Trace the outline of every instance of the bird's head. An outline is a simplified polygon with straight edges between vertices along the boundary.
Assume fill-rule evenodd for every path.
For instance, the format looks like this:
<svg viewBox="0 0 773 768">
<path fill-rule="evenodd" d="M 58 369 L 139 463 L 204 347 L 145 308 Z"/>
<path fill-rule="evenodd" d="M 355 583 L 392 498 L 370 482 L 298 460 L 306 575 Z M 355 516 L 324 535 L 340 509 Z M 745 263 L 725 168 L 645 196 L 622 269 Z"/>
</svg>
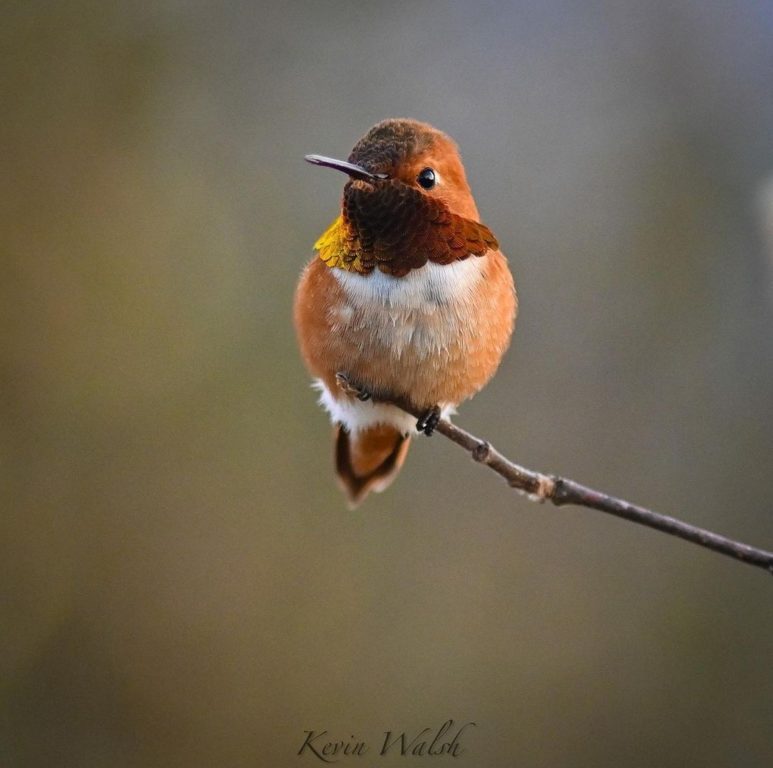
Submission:
<svg viewBox="0 0 773 768">
<path fill-rule="evenodd" d="M 341 214 L 315 244 L 321 258 L 330 266 L 368 274 L 375 268 L 398 277 L 431 261 L 446 264 L 474 255 L 480 256 L 499 246 L 491 231 L 478 221 L 478 212 L 468 184 L 457 146 L 447 135 L 427 124 L 405 119 L 392 119 L 377 124 L 355 145 L 346 162 L 312 154 L 306 157 L 309 162 L 339 170 L 350 176 L 343 193 Z"/>
</svg>

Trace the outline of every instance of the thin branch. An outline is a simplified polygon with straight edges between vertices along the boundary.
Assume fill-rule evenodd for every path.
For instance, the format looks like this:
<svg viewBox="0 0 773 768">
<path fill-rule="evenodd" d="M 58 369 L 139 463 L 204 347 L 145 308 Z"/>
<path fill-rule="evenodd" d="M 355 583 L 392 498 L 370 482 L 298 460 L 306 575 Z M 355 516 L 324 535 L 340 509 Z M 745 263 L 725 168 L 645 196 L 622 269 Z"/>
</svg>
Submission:
<svg viewBox="0 0 773 768">
<path fill-rule="evenodd" d="M 528 494 L 535 500 L 541 501 L 548 500 L 558 506 L 572 504 L 590 508 L 641 524 L 683 539 L 773 573 L 773 553 L 739 542 L 668 516 L 608 495 L 561 476 L 542 474 L 515 464 L 494 448 L 490 443 L 475 436 L 445 419 L 441 419 L 436 426 L 437 431 L 469 452 L 474 460 L 487 466 L 506 480 L 510 486 Z M 390 402 L 418 419 L 425 415 L 409 403 L 392 399 Z"/>
</svg>

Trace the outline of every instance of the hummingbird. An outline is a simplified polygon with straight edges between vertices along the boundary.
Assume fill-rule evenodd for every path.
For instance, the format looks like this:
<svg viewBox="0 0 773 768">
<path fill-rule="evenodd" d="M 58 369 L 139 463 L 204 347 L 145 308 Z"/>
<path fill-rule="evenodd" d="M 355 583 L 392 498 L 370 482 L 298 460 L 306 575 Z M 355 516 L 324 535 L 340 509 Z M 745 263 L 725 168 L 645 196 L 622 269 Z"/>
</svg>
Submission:
<svg viewBox="0 0 773 768">
<path fill-rule="evenodd" d="M 320 392 L 320 403 L 328 412 L 334 425 L 335 472 L 351 507 L 357 506 L 371 491 L 381 492 L 393 481 L 404 462 L 413 435 L 431 434 L 438 422 L 455 411 L 455 407 L 478 392 L 493 377 L 510 342 L 518 307 L 514 281 L 495 236 L 480 220 L 457 146 L 449 136 L 428 124 L 410 119 L 388 119 L 373 126 L 355 145 L 346 161 L 310 154 L 305 160 L 346 174 L 340 214 L 314 244 L 315 255 L 303 270 L 295 295 L 294 318 L 301 355 Z M 406 402 L 423 415 L 419 420 L 389 402 Z"/>
</svg>

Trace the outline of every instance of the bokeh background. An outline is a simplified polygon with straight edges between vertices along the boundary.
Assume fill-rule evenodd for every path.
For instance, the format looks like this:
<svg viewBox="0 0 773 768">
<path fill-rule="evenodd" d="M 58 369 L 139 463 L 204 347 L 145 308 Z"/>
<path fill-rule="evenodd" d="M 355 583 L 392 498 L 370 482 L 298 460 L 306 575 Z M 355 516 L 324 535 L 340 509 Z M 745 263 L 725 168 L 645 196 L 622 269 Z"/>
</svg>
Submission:
<svg viewBox="0 0 773 768">
<path fill-rule="evenodd" d="M 297 355 L 291 321 L 292 292 L 315 239 L 336 213 L 343 179 L 301 161 L 307 151 L 343 156 L 372 123 L 393 115 L 432 121 L 459 141 L 484 220 L 498 235 L 517 277 L 522 306 L 515 342 L 494 382 L 457 419 L 527 466 L 563 474 L 757 545 L 773 548 L 773 7 L 770 2 L 220 2 L 121 3 L 28 0 L 3 7 L 1 86 L 0 464 L 3 542 L 0 765 L 7 766 L 289 766 L 319 762 L 296 754 L 309 728 L 378 745 L 384 733 L 474 720 L 457 763 L 473 766 L 769 766 L 773 761 L 773 583 L 759 571 L 661 534 L 588 511 L 531 505 L 442 438 L 417 441 L 397 485 L 350 513 L 332 479 L 330 431 Z M 405 759 L 371 755 L 357 764 L 402 765 Z"/>
</svg>

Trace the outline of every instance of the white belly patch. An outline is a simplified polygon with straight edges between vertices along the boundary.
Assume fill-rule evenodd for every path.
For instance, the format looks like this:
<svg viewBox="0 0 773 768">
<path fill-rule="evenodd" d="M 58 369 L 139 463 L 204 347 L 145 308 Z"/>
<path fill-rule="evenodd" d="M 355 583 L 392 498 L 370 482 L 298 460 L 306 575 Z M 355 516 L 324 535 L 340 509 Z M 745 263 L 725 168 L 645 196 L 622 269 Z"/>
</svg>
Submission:
<svg viewBox="0 0 773 768">
<path fill-rule="evenodd" d="M 417 419 L 411 415 L 394 406 L 368 401 L 362 401 L 348 397 L 335 399 L 326 386 L 320 379 L 313 381 L 313 386 L 320 391 L 319 403 L 327 410 L 333 423 L 343 424 L 350 433 L 355 433 L 373 426 L 384 424 L 392 425 L 403 434 L 408 435 L 418 434 L 416 427 Z M 454 412 L 453 405 L 443 405 L 441 409 L 441 417 L 446 418 Z"/>
</svg>

